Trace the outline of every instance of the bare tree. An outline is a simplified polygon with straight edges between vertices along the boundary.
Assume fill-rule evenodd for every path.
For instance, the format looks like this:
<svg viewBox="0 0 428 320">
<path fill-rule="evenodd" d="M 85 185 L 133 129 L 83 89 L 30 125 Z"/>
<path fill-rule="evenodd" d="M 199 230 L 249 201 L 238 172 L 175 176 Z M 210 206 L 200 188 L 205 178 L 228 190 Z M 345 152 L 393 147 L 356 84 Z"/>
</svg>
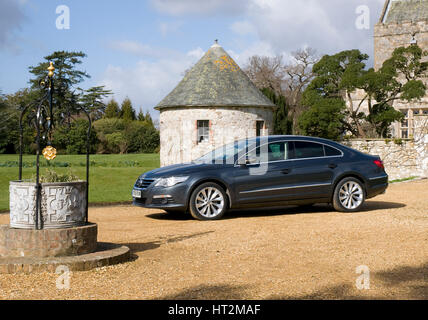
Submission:
<svg viewBox="0 0 428 320">
<path fill-rule="evenodd" d="M 314 77 L 312 70 L 313 66 L 319 61 L 319 57 L 316 52 L 316 50 L 308 47 L 308 48 L 298 50 L 292 53 L 292 60 L 289 64 L 285 65 L 283 70 L 284 74 L 284 81 L 283 94 L 286 98 L 287 103 L 289 110 L 289 116 L 292 120 L 293 124 L 293 134 L 299 133 L 297 122 L 298 119 L 304 110 L 304 108 L 301 103 L 302 93 Z"/>
<path fill-rule="evenodd" d="M 314 77 L 312 70 L 313 65 L 319 61 L 319 57 L 314 49 L 310 48 L 306 48 L 292 52 L 291 61 L 285 64 L 281 55 L 273 57 L 261 56 L 253 56 L 248 59 L 248 63 L 243 68 L 244 71 L 259 89 L 268 88 L 272 90 L 278 95 L 282 95 L 286 97 L 288 111 L 288 115 L 293 123 L 293 134 L 298 133 L 297 119 L 305 109 L 301 104 L 302 93 Z"/>
<path fill-rule="evenodd" d="M 248 63 L 244 66 L 243 70 L 248 76 L 252 81 L 259 89 L 268 88 L 272 90 L 277 94 L 282 94 L 282 89 L 284 78 L 284 69 L 283 58 L 281 55 L 273 57 L 261 56 L 254 55 L 248 59 Z"/>
</svg>

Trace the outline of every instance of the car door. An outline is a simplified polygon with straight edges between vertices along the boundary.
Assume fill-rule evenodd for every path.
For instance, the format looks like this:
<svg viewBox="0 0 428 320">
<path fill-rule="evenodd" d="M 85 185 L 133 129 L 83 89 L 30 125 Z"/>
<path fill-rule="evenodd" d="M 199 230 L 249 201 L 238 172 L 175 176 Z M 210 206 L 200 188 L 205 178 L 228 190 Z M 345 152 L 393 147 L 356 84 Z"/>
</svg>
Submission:
<svg viewBox="0 0 428 320">
<path fill-rule="evenodd" d="M 289 161 L 292 156 L 290 152 L 289 143 L 286 141 L 278 141 L 265 144 L 254 149 L 242 157 L 249 162 L 247 164 L 235 165 L 234 172 L 234 176 L 235 194 L 239 205 L 243 206 L 251 204 L 260 203 L 280 202 L 288 199 L 289 190 L 294 184 L 293 180 L 292 161 Z"/>
<path fill-rule="evenodd" d="M 337 158 L 326 156 L 324 146 L 323 144 L 309 141 L 301 141 L 297 140 L 290 142 L 294 151 L 294 159 L 292 168 L 290 168 L 293 172 L 293 176 L 295 180 L 294 194 L 296 199 L 315 199 L 326 198 L 330 196 L 332 191 L 332 186 L 334 171 L 337 166 Z"/>
</svg>

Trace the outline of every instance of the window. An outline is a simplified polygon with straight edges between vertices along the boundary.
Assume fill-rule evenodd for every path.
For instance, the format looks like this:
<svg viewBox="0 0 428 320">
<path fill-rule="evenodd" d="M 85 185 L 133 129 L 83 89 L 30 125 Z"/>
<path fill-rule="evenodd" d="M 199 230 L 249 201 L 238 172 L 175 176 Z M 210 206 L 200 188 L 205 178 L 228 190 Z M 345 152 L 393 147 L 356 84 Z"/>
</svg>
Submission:
<svg viewBox="0 0 428 320">
<path fill-rule="evenodd" d="M 339 150 L 329 146 L 325 145 L 324 146 L 325 156 L 341 156 L 342 154 L 340 150 L 339 152 Z"/>
<path fill-rule="evenodd" d="M 401 133 L 401 138 L 406 139 L 407 139 L 409 135 L 408 134 L 408 130 L 402 130 Z"/>
<path fill-rule="evenodd" d="M 197 143 L 205 142 L 209 142 L 209 129 L 210 131 L 209 124 L 209 120 L 198 120 L 197 123 Z"/>
<path fill-rule="evenodd" d="M 267 162 L 282 161 L 290 159 L 290 153 L 289 146 L 288 142 L 275 142 L 267 145 L 260 146 L 253 150 L 249 152 L 246 156 L 246 158 L 250 164 L 254 164 L 262 162 Z M 262 155 L 261 152 L 267 152 L 267 155 Z"/>
<path fill-rule="evenodd" d="M 264 123 L 264 121 L 256 121 L 256 136 L 258 137 L 263 135 Z"/>
<path fill-rule="evenodd" d="M 294 143 L 295 151 L 294 149 L 296 159 L 312 158 L 317 157 L 324 157 L 324 149 L 322 144 L 307 142 L 299 141 L 295 141 Z"/>
<path fill-rule="evenodd" d="M 289 159 L 288 144 L 289 143 L 283 142 L 275 142 L 277 143 L 272 143 L 268 145 L 268 160 L 269 162 L 276 161 L 280 161 Z"/>
</svg>

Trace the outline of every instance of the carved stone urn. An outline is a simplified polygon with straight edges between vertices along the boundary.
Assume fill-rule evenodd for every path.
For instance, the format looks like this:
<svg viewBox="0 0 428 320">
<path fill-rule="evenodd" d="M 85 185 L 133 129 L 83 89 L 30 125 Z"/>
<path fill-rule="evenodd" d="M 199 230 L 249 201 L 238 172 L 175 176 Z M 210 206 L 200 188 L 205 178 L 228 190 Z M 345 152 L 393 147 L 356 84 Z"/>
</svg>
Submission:
<svg viewBox="0 0 428 320">
<path fill-rule="evenodd" d="M 55 229 L 76 227 L 84 225 L 86 221 L 86 181 L 79 181 L 76 182 L 41 183 L 41 216 L 43 229 Z M 34 229 L 35 225 L 36 191 L 36 183 L 21 181 L 10 181 L 10 227 L 21 229 Z"/>
</svg>

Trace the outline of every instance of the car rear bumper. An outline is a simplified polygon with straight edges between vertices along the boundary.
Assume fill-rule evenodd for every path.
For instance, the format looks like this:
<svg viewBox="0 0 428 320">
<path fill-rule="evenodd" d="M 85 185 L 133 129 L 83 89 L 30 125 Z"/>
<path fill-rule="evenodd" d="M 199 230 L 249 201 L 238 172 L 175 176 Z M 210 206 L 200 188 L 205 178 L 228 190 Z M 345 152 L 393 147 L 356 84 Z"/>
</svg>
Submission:
<svg viewBox="0 0 428 320">
<path fill-rule="evenodd" d="M 381 194 L 385 193 L 388 186 L 388 175 L 384 174 L 370 179 L 367 188 L 367 199 L 372 198 L 380 194 Z"/>
</svg>

